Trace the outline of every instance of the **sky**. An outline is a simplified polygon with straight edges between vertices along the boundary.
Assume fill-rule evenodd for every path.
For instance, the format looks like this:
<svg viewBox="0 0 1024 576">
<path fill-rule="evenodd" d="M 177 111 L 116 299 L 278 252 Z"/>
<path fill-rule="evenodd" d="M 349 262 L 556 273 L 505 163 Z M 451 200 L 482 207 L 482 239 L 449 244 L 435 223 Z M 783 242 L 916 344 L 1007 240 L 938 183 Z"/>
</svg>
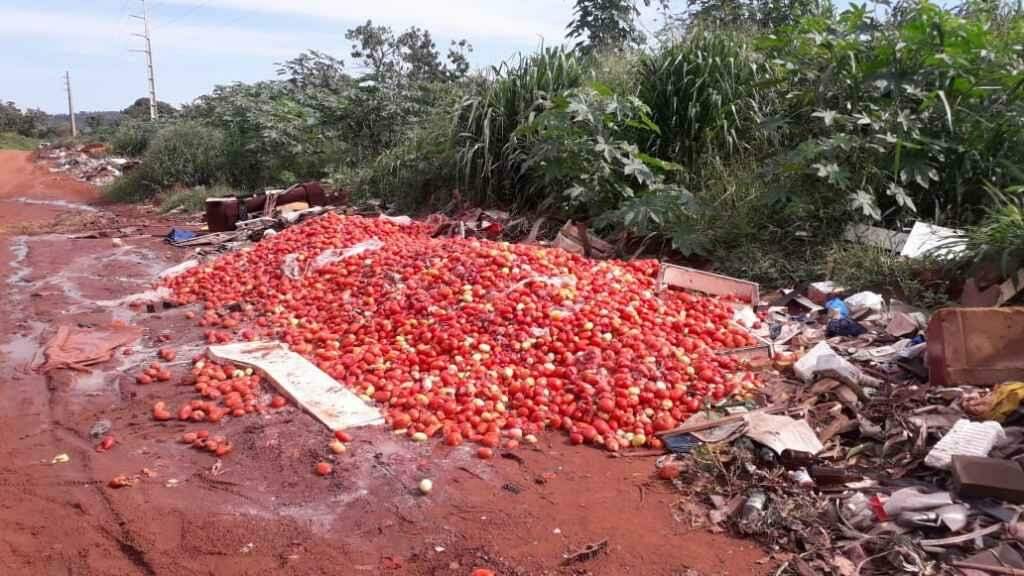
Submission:
<svg viewBox="0 0 1024 576">
<path fill-rule="evenodd" d="M 572 17 L 572 0 L 148 0 L 158 99 L 179 105 L 209 91 L 214 85 L 273 78 L 277 63 L 295 56 L 305 49 L 316 49 L 349 60 L 350 43 L 344 39 L 345 31 L 369 20 L 392 28 L 397 32 L 414 25 L 431 31 L 442 54 L 451 40 L 465 38 L 475 47 L 470 59 L 475 68 L 485 68 L 521 52 L 531 52 L 542 43 L 552 45 L 564 42 L 565 27 Z M 63 72 L 70 72 L 76 111 L 113 110 L 126 108 L 137 98 L 148 95 L 144 53 L 132 51 L 142 49 L 142 21 L 131 16 L 142 12 L 141 0 L 0 0 L 0 99 L 58 114 L 67 111 Z M 661 20 L 651 8 L 642 14 L 641 25 L 653 32 Z"/>
</svg>

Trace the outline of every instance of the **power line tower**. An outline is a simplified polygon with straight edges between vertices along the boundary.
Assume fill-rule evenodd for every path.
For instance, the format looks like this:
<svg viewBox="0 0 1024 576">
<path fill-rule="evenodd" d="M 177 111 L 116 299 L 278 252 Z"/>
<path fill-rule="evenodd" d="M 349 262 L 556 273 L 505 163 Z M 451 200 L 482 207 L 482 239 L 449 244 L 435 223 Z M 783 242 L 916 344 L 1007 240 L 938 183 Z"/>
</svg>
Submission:
<svg viewBox="0 0 1024 576">
<path fill-rule="evenodd" d="M 155 84 L 154 68 L 153 64 L 149 16 L 148 7 L 145 0 L 140 0 L 142 7 L 143 14 L 139 15 L 131 14 L 132 17 L 142 20 L 144 24 L 144 34 L 133 33 L 133 35 L 143 38 L 145 42 L 145 50 L 132 50 L 138 52 L 145 52 L 147 60 L 150 114 L 151 120 L 157 120 L 158 116 L 158 111 Z"/>
<path fill-rule="evenodd" d="M 72 138 L 77 137 L 77 128 L 75 115 L 72 98 L 72 92 L 69 72 L 67 70 L 64 77 L 68 103 L 68 110 L 71 126 Z"/>
</svg>

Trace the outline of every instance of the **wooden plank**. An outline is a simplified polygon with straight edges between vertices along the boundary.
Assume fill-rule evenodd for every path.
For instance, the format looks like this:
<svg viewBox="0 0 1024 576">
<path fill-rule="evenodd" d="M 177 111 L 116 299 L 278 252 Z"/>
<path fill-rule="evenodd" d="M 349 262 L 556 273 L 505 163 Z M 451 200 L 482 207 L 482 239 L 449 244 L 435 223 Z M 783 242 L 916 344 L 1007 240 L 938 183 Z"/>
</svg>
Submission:
<svg viewBox="0 0 1024 576">
<path fill-rule="evenodd" d="M 378 409 L 366 403 L 302 356 L 288 349 L 285 344 L 277 342 L 245 342 L 209 347 L 210 357 L 252 367 L 276 385 L 281 392 L 332 430 L 338 430 L 384 423 L 384 418 Z"/>
<path fill-rule="evenodd" d="M 685 267 L 662 263 L 659 275 L 659 288 L 663 290 L 668 287 L 672 287 L 695 291 L 710 295 L 718 296 L 733 295 L 755 307 L 760 303 L 759 287 L 757 283 Z"/>
<path fill-rule="evenodd" d="M 709 420 L 697 423 L 686 425 L 685 424 L 676 428 L 656 433 L 656 437 L 662 437 L 673 436 L 701 431 L 744 420 L 750 415 L 759 413 L 766 414 L 777 414 L 785 412 L 789 409 L 782 405 L 772 405 L 765 408 L 745 413 L 728 416 L 715 420 Z"/>
</svg>

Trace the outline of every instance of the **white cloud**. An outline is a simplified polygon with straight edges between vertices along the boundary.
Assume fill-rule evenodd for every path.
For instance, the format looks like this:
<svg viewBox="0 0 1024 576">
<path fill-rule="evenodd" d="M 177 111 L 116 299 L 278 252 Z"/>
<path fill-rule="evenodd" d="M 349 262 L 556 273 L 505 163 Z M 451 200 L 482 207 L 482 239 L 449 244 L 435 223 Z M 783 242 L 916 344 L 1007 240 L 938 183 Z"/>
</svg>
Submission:
<svg viewBox="0 0 1024 576">
<path fill-rule="evenodd" d="M 514 41 L 535 44 L 542 36 L 548 44 L 560 43 L 564 37 L 565 26 L 571 17 L 572 1 L 566 0 L 348 0 L 164 0 L 165 4 L 195 5 L 197 13 L 205 8 L 223 8 L 248 12 L 299 16 L 355 24 L 371 19 L 376 23 L 399 28 L 415 25 L 443 36 L 465 38 L 473 42 L 492 40 Z"/>
<path fill-rule="evenodd" d="M 163 27 L 153 33 L 153 49 L 158 61 L 167 54 L 246 55 L 274 58 L 291 57 L 308 48 L 340 48 L 344 45 L 338 35 L 319 34 L 301 30 L 290 31 L 249 28 L 234 25 L 196 24 L 184 22 Z M 129 50 L 143 48 L 141 39 L 130 34 L 140 30 L 126 23 L 99 16 L 59 11 L 5 9 L 0 7 L 0 36 L 7 38 L 22 38 L 34 41 L 45 40 L 52 46 L 68 52 L 87 56 L 116 54 L 129 55 Z"/>
</svg>

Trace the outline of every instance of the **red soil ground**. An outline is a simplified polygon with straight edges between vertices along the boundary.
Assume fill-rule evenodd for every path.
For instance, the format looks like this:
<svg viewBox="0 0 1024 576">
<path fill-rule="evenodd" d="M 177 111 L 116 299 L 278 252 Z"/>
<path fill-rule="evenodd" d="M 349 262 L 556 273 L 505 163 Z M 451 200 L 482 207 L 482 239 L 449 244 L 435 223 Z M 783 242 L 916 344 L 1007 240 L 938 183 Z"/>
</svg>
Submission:
<svg viewBox="0 0 1024 576">
<path fill-rule="evenodd" d="M 678 519 L 680 497 L 668 484 L 654 479 L 652 458 L 613 458 L 595 449 L 570 447 L 563 436 L 548 433 L 536 447 L 517 451 L 520 461 L 502 458 L 487 463 L 472 457 L 472 448 L 412 444 L 381 429 L 356 429 L 350 451 L 335 458 L 335 474 L 327 479 L 313 475 L 313 464 L 328 457 L 328 431 L 307 415 L 291 407 L 268 415 L 229 419 L 214 430 L 233 441 L 235 449 L 214 472 L 216 458 L 176 443 L 181 433 L 198 425 L 153 422 L 149 409 L 158 398 L 175 406 L 193 397 L 191 388 L 172 382 L 140 387 L 129 376 L 139 364 L 153 362 L 160 334 L 167 334 L 183 361 L 202 349 L 202 331 L 184 317 L 186 309 L 135 311 L 109 302 L 148 288 L 156 272 L 189 257 L 189 252 L 160 243 L 170 223 L 132 208 L 100 205 L 95 213 L 70 205 L 26 203 L 22 199 L 79 203 L 96 201 L 96 189 L 33 165 L 27 153 L 0 151 L 0 486 L 0 575 L 234 575 L 389 574 L 466 576 L 476 567 L 487 567 L 502 575 L 574 574 L 667 576 L 722 575 L 742 576 L 771 573 L 765 552 L 752 543 L 696 530 Z M 116 318 L 144 327 L 145 334 L 129 356 L 120 355 L 90 374 L 54 373 L 47 377 L 28 368 L 41 345 L 59 324 L 102 325 Z M 73 240 L 52 232 L 54 221 L 80 218 L 82 228 L 97 227 L 98 214 L 120 226 L 140 226 L 145 236 L 128 238 L 122 246 L 106 238 Z M 88 431 L 99 420 L 109 420 L 118 443 L 110 452 L 96 453 Z M 584 563 L 562 566 L 563 555 L 605 538 L 610 543 L 606 553 Z M 113 476 L 138 473 L 145 468 L 153 474 L 132 487 L 115 490 L 106 485 Z M 427 497 L 414 490 L 421 478 L 432 478 L 435 490 Z M 71 457 L 67 464 L 49 463 L 61 452 Z M 173 367 L 177 376 L 189 370 L 187 361 Z"/>
</svg>

